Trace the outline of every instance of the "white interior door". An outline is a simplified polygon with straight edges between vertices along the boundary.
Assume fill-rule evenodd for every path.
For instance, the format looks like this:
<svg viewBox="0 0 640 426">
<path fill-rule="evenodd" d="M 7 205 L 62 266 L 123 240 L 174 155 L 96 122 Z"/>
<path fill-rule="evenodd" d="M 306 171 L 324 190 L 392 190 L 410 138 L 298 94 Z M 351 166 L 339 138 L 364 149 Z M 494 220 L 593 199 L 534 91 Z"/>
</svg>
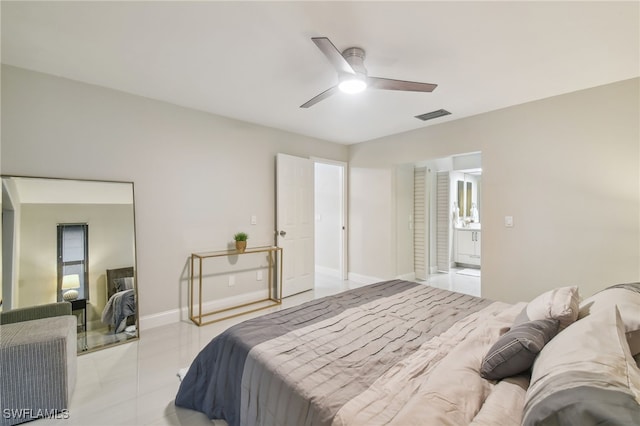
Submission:
<svg viewBox="0 0 640 426">
<path fill-rule="evenodd" d="M 284 154 L 277 154 L 276 179 L 276 223 L 277 245 L 283 248 L 283 276 L 283 297 L 313 289 L 314 279 L 314 168 L 312 160 Z"/>
</svg>

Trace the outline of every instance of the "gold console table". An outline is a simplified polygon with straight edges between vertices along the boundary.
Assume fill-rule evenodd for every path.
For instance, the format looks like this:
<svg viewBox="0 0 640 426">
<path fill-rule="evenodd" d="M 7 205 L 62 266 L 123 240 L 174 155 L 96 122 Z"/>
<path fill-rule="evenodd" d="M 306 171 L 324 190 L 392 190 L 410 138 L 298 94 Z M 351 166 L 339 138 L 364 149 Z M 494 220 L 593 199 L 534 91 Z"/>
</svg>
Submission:
<svg viewBox="0 0 640 426">
<path fill-rule="evenodd" d="M 269 246 L 264 247 L 248 248 L 242 253 L 235 250 L 216 251 L 199 253 L 192 253 L 190 261 L 190 318 L 196 325 L 201 326 L 279 305 L 282 303 L 282 280 L 283 250 L 281 247 Z M 202 264 L 205 259 L 210 258 L 234 256 L 241 256 L 256 253 L 268 253 L 268 282 L 269 294 L 268 298 L 203 313 L 202 302 Z M 195 266 L 196 260 L 198 263 L 198 300 L 197 302 L 198 312 L 197 316 L 194 312 L 194 294 Z M 241 309 L 243 308 L 252 308 L 238 312 L 203 322 L 203 317 L 219 314 L 225 312 Z M 274 255 L 277 255 L 278 266 L 278 280 L 274 276 Z M 256 307 L 259 303 L 264 305 Z"/>
</svg>

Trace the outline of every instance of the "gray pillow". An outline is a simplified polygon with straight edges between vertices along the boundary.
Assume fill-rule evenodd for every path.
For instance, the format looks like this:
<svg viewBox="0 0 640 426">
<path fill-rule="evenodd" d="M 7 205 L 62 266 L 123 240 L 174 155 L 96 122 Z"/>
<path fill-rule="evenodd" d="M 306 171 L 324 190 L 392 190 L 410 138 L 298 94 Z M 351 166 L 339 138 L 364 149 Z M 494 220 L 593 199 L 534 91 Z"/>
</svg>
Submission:
<svg viewBox="0 0 640 426">
<path fill-rule="evenodd" d="M 483 378 L 491 380 L 498 380 L 524 372 L 532 366 L 537 355 L 542 349 L 558 332 L 560 322 L 556 319 L 548 318 L 544 319 L 531 321 L 516 325 L 506 333 L 492 346 L 482 362 L 480 373 Z"/>
<path fill-rule="evenodd" d="M 114 288 L 116 292 L 124 291 L 126 290 L 133 289 L 134 287 L 134 278 L 132 277 L 125 277 L 121 278 L 117 278 L 113 280 L 114 284 Z"/>
</svg>

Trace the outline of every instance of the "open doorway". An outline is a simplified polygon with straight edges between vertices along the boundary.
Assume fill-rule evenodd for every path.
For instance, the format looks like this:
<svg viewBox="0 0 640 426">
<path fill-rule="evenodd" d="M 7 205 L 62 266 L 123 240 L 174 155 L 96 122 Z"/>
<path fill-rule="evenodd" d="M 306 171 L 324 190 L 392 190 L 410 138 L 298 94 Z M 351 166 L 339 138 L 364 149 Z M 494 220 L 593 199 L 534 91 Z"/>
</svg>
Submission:
<svg viewBox="0 0 640 426">
<path fill-rule="evenodd" d="M 481 153 L 470 153 L 414 163 L 414 238 L 413 242 L 414 256 L 414 266 L 416 279 L 438 286 L 475 295 L 480 295 L 481 239 Z"/>
<path fill-rule="evenodd" d="M 347 163 L 317 158 L 304 158 L 278 153 L 276 164 L 276 245 L 283 248 L 286 258 L 282 272 L 283 296 L 286 297 L 316 288 L 319 274 L 327 279 L 322 282 L 336 283 L 347 279 L 347 248 L 346 225 Z"/>
<path fill-rule="evenodd" d="M 347 279 L 346 260 L 346 185 L 347 163 L 320 159 L 314 159 L 315 177 L 315 259 L 315 267 L 316 273 L 343 280 Z"/>
</svg>

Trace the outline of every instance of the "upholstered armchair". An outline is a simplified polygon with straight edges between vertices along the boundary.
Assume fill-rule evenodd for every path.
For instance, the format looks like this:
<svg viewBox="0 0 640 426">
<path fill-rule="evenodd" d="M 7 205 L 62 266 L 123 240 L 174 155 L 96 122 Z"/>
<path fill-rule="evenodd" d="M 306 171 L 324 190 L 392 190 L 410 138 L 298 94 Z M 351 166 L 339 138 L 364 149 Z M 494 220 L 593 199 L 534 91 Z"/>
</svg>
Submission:
<svg viewBox="0 0 640 426">
<path fill-rule="evenodd" d="M 51 303 L 37 306 L 15 309 L 4 312 L 0 312 L 0 324 L 7 324 L 31 320 L 67 315 L 72 315 L 71 306 L 70 302 L 60 302 L 58 303 Z"/>
</svg>

